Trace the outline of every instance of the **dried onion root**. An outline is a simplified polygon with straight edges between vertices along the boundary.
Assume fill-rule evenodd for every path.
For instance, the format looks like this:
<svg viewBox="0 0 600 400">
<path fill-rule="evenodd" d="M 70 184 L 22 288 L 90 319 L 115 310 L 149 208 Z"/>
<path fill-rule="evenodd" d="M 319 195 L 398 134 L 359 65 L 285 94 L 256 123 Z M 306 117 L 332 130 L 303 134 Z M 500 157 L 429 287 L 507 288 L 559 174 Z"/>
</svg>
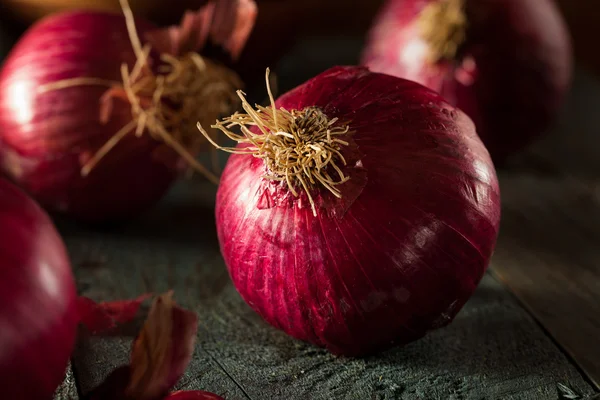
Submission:
<svg viewBox="0 0 600 400">
<path fill-rule="evenodd" d="M 429 43 L 431 62 L 448 61 L 454 60 L 466 38 L 467 20 L 464 7 L 464 0 L 440 0 L 442 1 L 429 3 L 424 9 L 418 21 L 422 34 L 423 39 Z"/>
<path fill-rule="evenodd" d="M 220 130 L 229 138 L 239 143 L 244 143 L 252 145 L 241 148 L 223 147 L 217 144 L 203 128 L 202 123 L 198 122 L 198 129 L 215 148 L 234 154 L 247 154 L 263 160 L 268 172 L 262 178 L 275 181 L 285 181 L 290 191 L 296 197 L 300 196 L 296 188 L 300 188 L 306 192 L 314 215 L 316 216 L 316 206 L 311 191 L 320 185 L 340 199 L 342 194 L 337 187 L 351 179 L 341 170 L 340 165 L 346 165 L 346 161 L 341 152 L 342 146 L 348 146 L 348 142 L 338 137 L 350 134 L 348 125 L 338 124 L 338 118 L 329 119 L 318 107 L 307 107 L 301 110 L 287 110 L 283 108 L 276 109 L 275 102 L 270 86 L 269 69 L 266 71 L 266 83 L 271 106 L 265 107 L 255 104 L 256 110 L 247 102 L 244 91 L 236 91 L 246 113 L 236 113 L 215 123 L 212 128 Z M 234 133 L 230 130 L 237 125 L 243 134 Z M 250 130 L 250 126 L 257 126 L 260 132 L 256 134 Z"/>
<path fill-rule="evenodd" d="M 127 135 L 133 132 L 139 138 L 145 131 L 154 139 L 163 142 L 170 147 L 192 168 L 214 183 L 218 183 L 217 176 L 194 158 L 193 154 L 198 151 L 205 141 L 195 128 L 195 123 L 199 121 L 209 123 L 224 114 L 230 113 L 238 103 L 234 90 L 242 86 L 240 78 L 231 70 L 204 58 L 197 53 L 190 52 L 178 58 L 168 54 L 161 54 L 160 59 L 163 64 L 158 67 L 156 73 L 151 69 L 149 57 L 152 47 L 148 44 L 142 46 L 136 30 L 133 14 L 127 0 L 120 0 L 127 26 L 129 36 L 137 61 L 130 71 L 126 63 L 121 66 L 122 83 L 84 77 L 64 80 L 42 86 L 39 91 L 44 92 L 82 85 L 101 85 L 109 87 L 101 99 L 100 121 L 106 123 L 110 118 L 113 99 L 117 98 L 125 100 L 131 104 L 132 121 L 121 129 L 96 152 L 94 156 L 83 165 L 81 174 L 86 177 L 103 157 L 107 154 Z M 217 168 L 213 161 L 213 171 Z"/>
</svg>

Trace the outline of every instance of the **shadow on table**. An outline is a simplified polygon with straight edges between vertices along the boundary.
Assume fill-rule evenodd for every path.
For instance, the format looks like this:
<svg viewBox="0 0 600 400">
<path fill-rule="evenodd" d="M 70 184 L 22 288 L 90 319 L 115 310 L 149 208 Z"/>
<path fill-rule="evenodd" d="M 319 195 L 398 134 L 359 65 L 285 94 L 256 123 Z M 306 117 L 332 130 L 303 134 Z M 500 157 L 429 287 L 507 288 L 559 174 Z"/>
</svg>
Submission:
<svg viewBox="0 0 600 400">
<path fill-rule="evenodd" d="M 374 356 L 356 359 L 336 358 L 323 349 L 295 340 L 268 325 L 245 304 L 232 287 L 225 289 L 219 305 L 212 309 L 201 311 L 201 320 L 205 321 L 200 337 L 202 349 L 210 353 L 237 382 L 252 396 L 267 387 L 282 395 L 286 393 L 297 398 L 309 393 L 338 394 L 362 393 L 373 393 L 378 390 L 390 394 L 423 392 L 426 398 L 438 398 L 441 394 L 462 393 L 466 396 L 482 395 L 482 387 L 499 394 L 513 383 L 542 390 L 553 391 L 557 373 L 565 380 L 577 371 L 565 370 L 565 358 L 527 314 L 494 278 L 487 274 L 478 290 L 450 326 L 433 332 L 422 339 L 405 346 L 393 348 Z"/>
</svg>

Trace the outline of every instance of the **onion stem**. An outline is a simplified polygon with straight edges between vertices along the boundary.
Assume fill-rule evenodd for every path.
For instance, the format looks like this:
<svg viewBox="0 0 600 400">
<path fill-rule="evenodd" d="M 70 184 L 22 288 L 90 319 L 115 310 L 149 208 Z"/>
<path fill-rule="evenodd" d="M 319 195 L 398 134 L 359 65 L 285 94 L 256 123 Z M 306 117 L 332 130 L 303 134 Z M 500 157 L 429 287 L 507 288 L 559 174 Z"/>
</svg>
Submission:
<svg viewBox="0 0 600 400">
<path fill-rule="evenodd" d="M 229 138 L 239 143 L 244 143 L 252 145 L 241 148 L 223 147 L 217 144 L 203 128 L 202 123 L 198 122 L 198 129 L 215 148 L 234 154 L 252 155 L 263 160 L 268 172 L 263 178 L 274 181 L 285 181 L 291 193 L 298 198 L 297 186 L 306 192 L 314 215 L 316 216 L 316 205 L 311 193 L 316 186 L 322 186 L 338 198 L 342 197 L 341 191 L 336 187 L 351 179 L 341 170 L 340 165 L 346 165 L 346 161 L 341 152 L 342 146 L 349 146 L 348 142 L 339 138 L 350 134 L 349 125 L 339 124 L 337 118 L 329 119 L 318 107 L 308 107 L 301 110 L 287 110 L 283 108 L 276 109 L 275 101 L 270 87 L 269 68 L 266 72 L 266 82 L 270 103 L 267 108 L 256 104 L 256 110 L 250 106 L 241 90 L 237 92 L 242 102 L 242 106 L 246 114 L 236 113 L 210 126 L 221 131 Z M 234 133 L 230 129 L 235 126 L 240 126 L 241 134 Z M 260 132 L 256 134 L 250 130 L 250 126 L 256 126 Z"/>
<path fill-rule="evenodd" d="M 85 85 L 101 85 L 110 87 L 102 97 L 100 104 L 100 122 L 108 123 L 115 99 L 125 100 L 131 105 L 132 123 L 127 124 L 102 146 L 91 159 L 82 166 L 81 174 L 86 177 L 103 157 L 127 135 L 132 132 L 139 137 L 146 131 L 153 139 L 163 142 L 173 150 L 193 169 L 214 183 L 218 183 L 218 177 L 196 160 L 193 154 L 200 150 L 205 143 L 204 138 L 195 128 L 197 121 L 209 124 L 220 116 L 231 112 L 238 102 L 235 90 L 243 85 L 240 79 L 232 70 L 203 58 L 198 53 L 190 52 L 179 57 L 169 54 L 161 54 L 160 59 L 161 63 L 154 72 L 150 63 L 151 46 L 147 44 L 143 46 L 137 33 L 134 17 L 127 0 L 120 0 L 130 41 L 137 61 L 131 70 L 126 63 L 121 65 L 121 74 L 122 82 L 118 82 L 91 77 L 81 77 L 59 81 L 43 86 L 39 90 L 44 92 Z M 216 152 L 213 151 L 212 160 L 213 170 L 218 171 Z"/>
<path fill-rule="evenodd" d="M 428 44 L 430 48 L 430 58 L 432 63 L 436 63 L 442 60 L 450 61 L 454 60 L 466 38 L 467 19 L 465 12 L 465 0 L 439 0 L 430 3 L 424 8 L 418 20 L 419 27 L 423 38 Z"/>
</svg>

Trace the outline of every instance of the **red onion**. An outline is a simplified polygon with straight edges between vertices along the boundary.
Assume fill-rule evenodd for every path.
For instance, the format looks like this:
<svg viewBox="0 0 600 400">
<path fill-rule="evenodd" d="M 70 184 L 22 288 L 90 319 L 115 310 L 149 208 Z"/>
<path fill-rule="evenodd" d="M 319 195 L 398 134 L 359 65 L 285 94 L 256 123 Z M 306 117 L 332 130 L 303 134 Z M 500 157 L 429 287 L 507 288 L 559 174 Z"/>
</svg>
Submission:
<svg viewBox="0 0 600 400">
<path fill-rule="evenodd" d="M 63 379 L 75 340 L 77 323 L 76 294 L 74 279 L 64 244 L 48 216 L 26 195 L 5 180 L 0 179 L 0 259 L 3 263 L 0 267 L 0 385 L 3 399 L 36 400 L 51 399 L 54 392 Z"/>
<path fill-rule="evenodd" d="M 125 16 L 107 13 L 71 12 L 48 17 L 32 27 L 18 43 L 9 56 L 0 77 L 0 165 L 7 174 L 46 207 L 91 222 L 102 222 L 131 216 L 149 207 L 162 197 L 176 176 L 175 163 L 182 159 L 215 181 L 215 177 L 192 157 L 204 142 L 194 127 L 197 120 L 213 121 L 224 111 L 229 112 L 234 105 L 235 89 L 240 83 L 235 73 L 228 68 L 192 52 L 203 48 L 209 40 L 222 47 L 234 58 L 238 56 L 252 27 L 256 10 L 253 0 L 213 0 L 196 13 L 187 13 L 180 26 L 159 31 L 147 21 L 133 19 L 125 0 L 121 0 Z"/>
<path fill-rule="evenodd" d="M 544 132 L 554 120 L 569 86 L 572 66 L 570 41 L 565 24 L 552 0 L 388 0 L 374 24 L 363 57 L 363 64 L 373 70 L 416 81 L 441 93 L 449 102 L 465 111 L 475 122 L 479 134 L 495 161 L 503 161 L 508 155 L 522 147 Z"/>
<path fill-rule="evenodd" d="M 240 144 L 235 148 L 221 148 L 233 153 L 225 168 L 217 194 L 216 219 L 221 250 L 234 284 L 245 301 L 269 323 L 297 338 L 324 346 L 336 354 L 360 355 L 420 338 L 429 330 L 448 324 L 474 291 L 489 262 L 496 241 L 500 214 L 500 195 L 494 167 L 468 116 L 446 103 L 438 94 L 416 83 L 356 67 L 334 67 L 282 96 L 274 105 L 254 111 L 244 99 L 243 106 L 248 114 L 236 114 L 213 126 Z M 228 128 L 239 124 L 243 134 L 233 134 Z"/>
</svg>

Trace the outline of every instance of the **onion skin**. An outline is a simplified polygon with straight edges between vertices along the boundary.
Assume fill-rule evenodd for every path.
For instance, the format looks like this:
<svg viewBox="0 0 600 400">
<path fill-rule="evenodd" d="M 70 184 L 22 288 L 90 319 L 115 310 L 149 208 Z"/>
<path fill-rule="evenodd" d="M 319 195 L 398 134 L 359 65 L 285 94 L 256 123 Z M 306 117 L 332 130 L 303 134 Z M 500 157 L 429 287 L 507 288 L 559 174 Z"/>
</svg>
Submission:
<svg viewBox="0 0 600 400">
<path fill-rule="evenodd" d="M 246 302 L 269 323 L 296 338 L 326 347 L 335 354 L 357 356 L 418 339 L 428 331 L 449 323 L 474 291 L 488 265 L 497 237 L 500 215 L 500 193 L 494 167 L 469 118 L 449 105 L 436 93 L 418 84 L 358 67 L 334 67 L 279 98 L 275 106 L 291 110 L 317 105 L 330 118 L 348 120 L 366 175 L 363 188 L 359 175 L 350 172 L 350 182 L 341 185 L 343 211 L 323 199 L 316 218 L 304 196 L 292 202 L 280 202 L 272 208 L 260 206 L 265 188 L 263 160 L 233 153 L 226 166 L 217 195 L 216 218 L 221 250 L 235 286 Z"/>
<path fill-rule="evenodd" d="M 162 400 L 173 397 L 178 398 L 187 398 L 183 395 L 179 396 L 175 393 L 168 394 L 183 374 L 192 358 L 197 332 L 198 318 L 195 313 L 179 307 L 174 301 L 172 292 L 168 292 L 154 299 L 143 325 L 135 337 L 132 347 L 130 363 L 117 368 L 97 387 L 86 397 L 95 400 L 131 400 L 135 399 Z M 132 321 L 142 302 L 151 295 L 143 295 L 134 300 L 122 300 L 114 302 L 96 304 L 90 299 L 82 298 L 79 303 L 80 309 L 87 318 L 81 318 L 89 333 L 104 335 L 109 334 L 115 323 L 127 323 Z M 197 392 L 199 397 L 206 392 Z M 191 396 L 196 392 L 189 392 Z M 208 399 L 217 397 L 203 397 Z"/>
<path fill-rule="evenodd" d="M 85 327 L 87 332 L 92 335 L 109 335 L 116 332 L 122 335 L 122 326 L 130 323 L 135 320 L 144 301 L 151 297 L 149 293 L 132 300 L 126 300 L 109 302 L 97 303 L 86 297 L 80 296 L 77 301 L 77 307 L 81 325 Z"/>
<path fill-rule="evenodd" d="M 460 54 L 453 62 L 432 62 L 428 60 L 429 46 L 422 38 L 417 20 L 424 8 L 435 0 L 389 0 L 374 23 L 362 59 L 362 64 L 377 72 L 385 73 L 415 81 L 439 92 L 452 104 L 462 109 L 475 121 L 478 133 L 496 162 L 502 162 L 512 153 L 524 147 L 547 130 L 554 121 L 570 85 L 572 70 L 572 49 L 566 25 L 554 3 L 549 0 L 466 0 L 465 7 L 469 25 Z"/>
<path fill-rule="evenodd" d="M 7 399 L 34 400 L 51 399 L 56 389 L 64 379 L 65 371 L 74 345 L 78 320 L 75 284 L 65 246 L 49 218 L 42 209 L 22 192 L 4 179 L 0 179 L 0 258 L 3 262 L 0 272 L 0 384 L 2 388 L 2 397 Z"/>
<path fill-rule="evenodd" d="M 164 399 L 167 400 L 223 400 L 222 397 L 212 393 L 203 391 L 178 391 L 172 393 Z"/>
<path fill-rule="evenodd" d="M 131 120 L 130 104 L 117 101 L 108 124 L 102 124 L 99 119 L 99 99 L 107 88 L 103 86 L 82 86 L 41 93 L 36 89 L 44 84 L 77 77 L 93 77 L 120 82 L 120 64 L 124 62 L 131 68 L 136 60 L 128 37 L 124 18 L 117 14 L 82 12 L 71 12 L 46 18 L 32 27 L 17 44 L 7 59 L 0 75 L 0 166 L 6 175 L 29 193 L 47 209 L 63 213 L 82 221 L 95 223 L 122 219 L 142 212 L 158 201 L 167 191 L 178 174 L 155 156 L 164 145 L 144 135 L 139 138 L 129 134 L 85 177 L 80 176 L 82 165 L 111 137 Z M 135 21 L 141 35 L 155 27 L 143 21 Z"/>
</svg>

